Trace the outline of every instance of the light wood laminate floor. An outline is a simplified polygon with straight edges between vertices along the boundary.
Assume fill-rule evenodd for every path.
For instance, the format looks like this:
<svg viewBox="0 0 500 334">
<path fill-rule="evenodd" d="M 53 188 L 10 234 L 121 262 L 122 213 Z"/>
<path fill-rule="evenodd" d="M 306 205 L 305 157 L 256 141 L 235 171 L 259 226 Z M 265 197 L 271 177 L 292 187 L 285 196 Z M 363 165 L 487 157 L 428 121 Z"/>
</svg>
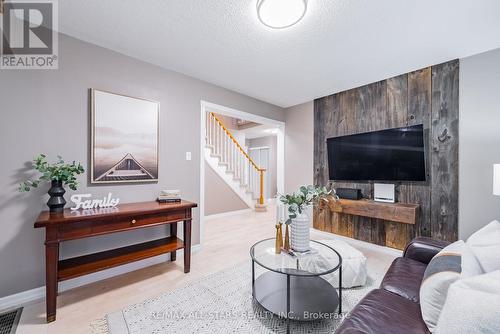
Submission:
<svg viewBox="0 0 500 334">
<path fill-rule="evenodd" d="M 178 256 L 177 262 L 168 262 L 159 264 L 60 293 L 58 300 L 57 320 L 49 324 L 45 324 L 45 301 L 41 300 L 25 306 L 17 333 L 70 333 L 74 334 L 91 332 L 89 324 L 94 320 L 101 318 L 107 314 L 184 285 L 188 282 L 198 278 L 250 259 L 249 249 L 256 241 L 274 236 L 275 230 L 274 226 L 275 210 L 271 204 L 267 213 L 244 213 L 207 220 L 205 224 L 205 236 L 201 249 L 192 255 L 191 273 L 183 274 L 182 257 Z M 363 252 L 367 258 L 368 272 L 385 272 L 392 261 L 401 252 L 348 239 L 352 245 Z M 312 239 L 325 239 L 338 238 L 334 234 L 312 231 Z"/>
</svg>

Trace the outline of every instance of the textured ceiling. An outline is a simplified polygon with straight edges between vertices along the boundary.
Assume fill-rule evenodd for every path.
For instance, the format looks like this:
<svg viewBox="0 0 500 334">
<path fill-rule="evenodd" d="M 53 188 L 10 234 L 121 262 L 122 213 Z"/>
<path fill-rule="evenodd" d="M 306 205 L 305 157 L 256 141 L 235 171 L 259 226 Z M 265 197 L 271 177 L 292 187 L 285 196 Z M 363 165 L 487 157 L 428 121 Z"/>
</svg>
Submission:
<svg viewBox="0 0 500 334">
<path fill-rule="evenodd" d="M 282 30 L 269 29 L 258 21 L 255 8 L 256 0 L 60 0 L 60 26 L 62 32 L 75 37 L 224 87 L 284 107 L 290 106 L 430 65 L 475 54 L 500 47 L 500 0 L 309 0 L 309 9 L 304 19 L 293 27 Z"/>
</svg>

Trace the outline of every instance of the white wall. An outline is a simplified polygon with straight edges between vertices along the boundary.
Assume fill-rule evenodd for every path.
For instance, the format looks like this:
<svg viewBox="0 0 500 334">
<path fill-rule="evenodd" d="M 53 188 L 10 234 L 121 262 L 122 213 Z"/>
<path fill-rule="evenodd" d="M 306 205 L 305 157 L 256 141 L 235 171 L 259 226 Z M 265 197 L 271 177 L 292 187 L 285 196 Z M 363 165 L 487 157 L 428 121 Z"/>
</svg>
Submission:
<svg viewBox="0 0 500 334">
<path fill-rule="evenodd" d="M 493 163 L 500 163 L 500 49 L 465 58 L 460 61 L 460 121 L 459 166 L 460 170 L 459 179 L 459 238 L 465 239 L 472 233 L 494 219 L 500 219 L 500 197 L 492 195 Z"/>
<path fill-rule="evenodd" d="M 205 162 L 205 193 L 204 197 L 205 203 L 204 212 L 205 216 L 246 209 L 248 209 L 248 206 L 210 166 L 209 164 Z"/>
<path fill-rule="evenodd" d="M 313 101 L 285 109 L 285 121 L 286 125 L 285 142 L 285 193 L 297 191 L 300 186 L 306 184 L 313 184 L 313 169 L 314 133 L 314 117 L 313 113 L 314 105 Z"/>
</svg>

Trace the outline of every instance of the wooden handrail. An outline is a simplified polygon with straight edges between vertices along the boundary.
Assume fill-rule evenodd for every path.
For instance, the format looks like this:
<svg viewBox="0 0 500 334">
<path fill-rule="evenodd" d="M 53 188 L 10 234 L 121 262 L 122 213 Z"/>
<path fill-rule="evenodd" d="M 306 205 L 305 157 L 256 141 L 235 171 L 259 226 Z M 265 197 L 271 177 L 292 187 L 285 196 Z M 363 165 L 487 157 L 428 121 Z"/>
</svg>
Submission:
<svg viewBox="0 0 500 334">
<path fill-rule="evenodd" d="M 215 114 L 215 113 L 211 112 L 212 117 L 214 118 L 221 127 L 231 139 L 235 144 L 240 151 L 249 161 L 252 166 L 258 171 L 266 171 L 266 169 L 260 168 L 253 160 L 246 151 L 245 151 L 234 137 L 231 132 L 227 129 L 221 121 Z"/>
</svg>

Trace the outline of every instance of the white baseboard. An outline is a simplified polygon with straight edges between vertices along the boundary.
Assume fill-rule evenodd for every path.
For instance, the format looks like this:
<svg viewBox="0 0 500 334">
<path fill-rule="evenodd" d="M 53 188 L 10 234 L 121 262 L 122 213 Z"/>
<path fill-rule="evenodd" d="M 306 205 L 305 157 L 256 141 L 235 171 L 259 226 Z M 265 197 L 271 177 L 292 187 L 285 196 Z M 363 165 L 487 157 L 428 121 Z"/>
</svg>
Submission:
<svg viewBox="0 0 500 334">
<path fill-rule="evenodd" d="M 163 254 L 158 256 L 134 262 L 87 275 L 69 280 L 59 283 L 59 292 L 63 292 L 78 287 L 123 274 L 168 261 L 170 260 L 170 254 Z M 4 310 L 24 305 L 31 302 L 45 298 L 45 286 L 40 287 L 18 293 L 0 298 L 0 310 Z M 194 253 L 201 250 L 201 244 L 193 245 L 190 252 Z M 182 261 L 183 249 L 177 251 L 177 261 Z"/>
<path fill-rule="evenodd" d="M 253 211 L 253 210 L 249 208 L 247 209 L 246 209 L 231 211 L 221 213 L 210 215 L 208 215 L 204 217 L 206 221 L 213 219 L 235 215 L 249 213 Z"/>
<path fill-rule="evenodd" d="M 349 243 L 353 246 L 360 245 L 358 246 L 363 247 L 377 251 L 385 253 L 392 256 L 398 257 L 402 256 L 403 252 L 399 250 L 385 246 L 378 245 L 374 244 L 368 242 L 347 237 L 336 234 L 318 230 L 311 227 L 311 232 L 315 232 L 313 233 L 323 235 L 330 238 L 334 237 L 340 239 Z"/>
</svg>

